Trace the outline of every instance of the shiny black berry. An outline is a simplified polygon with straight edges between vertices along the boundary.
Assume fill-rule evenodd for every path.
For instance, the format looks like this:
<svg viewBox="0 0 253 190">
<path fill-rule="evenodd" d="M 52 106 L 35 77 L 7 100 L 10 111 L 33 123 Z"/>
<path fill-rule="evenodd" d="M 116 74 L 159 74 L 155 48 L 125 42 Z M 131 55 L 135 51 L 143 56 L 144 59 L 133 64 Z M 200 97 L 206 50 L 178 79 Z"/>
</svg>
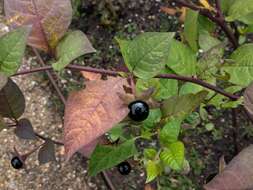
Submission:
<svg viewBox="0 0 253 190">
<path fill-rule="evenodd" d="M 121 163 L 117 166 L 118 170 L 121 175 L 128 175 L 131 171 L 131 165 L 127 162 L 123 162 Z"/>
<path fill-rule="evenodd" d="M 130 103 L 128 107 L 130 111 L 128 115 L 133 121 L 137 121 L 138 122 L 143 121 L 148 118 L 149 112 L 149 107 L 147 103 L 143 101 L 138 100 L 136 101 L 135 101 L 131 103 Z"/>
<path fill-rule="evenodd" d="M 19 157 L 13 157 L 11 161 L 11 164 L 13 168 L 17 169 L 21 169 L 23 167 L 23 163 Z"/>
</svg>

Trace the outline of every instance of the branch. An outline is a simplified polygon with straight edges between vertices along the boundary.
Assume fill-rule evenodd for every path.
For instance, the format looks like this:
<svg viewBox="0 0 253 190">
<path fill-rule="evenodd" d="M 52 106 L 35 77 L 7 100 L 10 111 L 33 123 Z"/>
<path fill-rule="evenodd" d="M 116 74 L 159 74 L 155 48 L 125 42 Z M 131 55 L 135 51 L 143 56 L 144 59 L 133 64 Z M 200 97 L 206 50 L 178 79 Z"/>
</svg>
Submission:
<svg viewBox="0 0 253 190">
<path fill-rule="evenodd" d="M 216 0 L 216 6 L 218 14 L 217 17 L 212 14 L 212 12 L 205 8 L 202 8 L 195 5 L 191 3 L 187 2 L 184 0 L 177 0 L 174 2 L 181 6 L 186 7 L 199 12 L 202 15 L 208 18 L 219 26 L 221 27 L 221 28 L 224 32 L 228 38 L 229 40 L 232 44 L 234 48 L 237 48 L 239 45 L 237 40 L 233 33 L 233 32 L 228 26 L 225 20 L 224 15 L 223 15 L 220 7 L 220 3 L 219 0 Z"/>
<path fill-rule="evenodd" d="M 174 74 L 160 74 L 155 77 L 156 78 L 173 79 L 182 81 L 186 82 L 190 82 L 204 87 L 211 90 L 223 95 L 223 96 L 227 97 L 232 100 L 237 100 L 241 97 L 227 92 L 226 92 L 220 88 L 199 79 L 191 77 L 182 76 Z M 78 65 L 70 65 L 65 68 L 72 70 L 83 71 L 85 71 L 95 73 L 108 75 L 113 76 L 120 76 L 120 72 L 107 70 L 101 69 L 92 68 Z M 51 70 L 53 69 L 52 66 L 44 66 L 44 67 L 32 69 L 31 70 L 23 71 L 19 72 L 12 76 L 16 76 L 21 75 L 34 73 L 38 72 Z"/>
<path fill-rule="evenodd" d="M 49 79 L 56 91 L 60 99 L 65 106 L 66 102 L 66 101 L 64 96 L 56 83 L 56 82 L 51 73 L 49 73 L 51 72 L 47 70 L 46 73 Z M 37 49 L 33 48 L 32 49 L 32 50 L 36 56 L 40 64 L 40 65 L 45 66 L 46 66 L 46 65 L 43 59 L 39 53 Z"/>
</svg>

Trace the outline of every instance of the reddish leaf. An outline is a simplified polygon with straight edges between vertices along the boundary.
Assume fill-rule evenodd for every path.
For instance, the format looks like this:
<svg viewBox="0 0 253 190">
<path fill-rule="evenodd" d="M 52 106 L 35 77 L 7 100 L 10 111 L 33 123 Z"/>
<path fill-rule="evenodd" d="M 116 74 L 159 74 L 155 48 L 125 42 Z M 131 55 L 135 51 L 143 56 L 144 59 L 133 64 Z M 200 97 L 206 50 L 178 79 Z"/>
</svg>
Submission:
<svg viewBox="0 0 253 190">
<path fill-rule="evenodd" d="M 9 23 L 11 27 L 16 28 L 22 25 L 33 25 L 32 33 L 29 38 L 29 45 L 47 51 L 52 48 L 53 49 L 55 48 L 58 42 L 63 36 L 67 30 L 70 24 L 72 17 L 72 9 L 70 0 L 9 0 L 4 0 L 4 7 L 6 16 Z"/>
<path fill-rule="evenodd" d="M 210 182 L 206 185 L 204 186 L 205 190 L 248 190 L 253 189 L 253 145 L 252 145 L 245 149 L 229 163 L 226 167 L 223 172 L 218 175 Z"/>
<path fill-rule="evenodd" d="M 101 74 L 94 73 L 85 71 L 80 72 L 82 73 L 83 77 L 91 81 L 96 80 L 100 80 L 101 78 Z"/>
<path fill-rule="evenodd" d="M 88 145 L 102 135 L 108 131 L 116 124 L 120 122 L 123 118 L 127 116 L 128 112 L 128 108 L 124 104 L 118 96 L 118 93 L 124 93 L 123 85 L 126 85 L 127 83 L 126 79 L 120 78 L 110 78 L 105 81 L 101 80 L 97 81 L 90 81 L 86 83 L 86 89 L 81 91 L 72 93 L 69 98 L 67 102 L 65 113 L 64 132 L 65 143 L 65 148 L 67 159 L 69 159 L 75 152 L 79 150 L 83 147 Z"/>
</svg>

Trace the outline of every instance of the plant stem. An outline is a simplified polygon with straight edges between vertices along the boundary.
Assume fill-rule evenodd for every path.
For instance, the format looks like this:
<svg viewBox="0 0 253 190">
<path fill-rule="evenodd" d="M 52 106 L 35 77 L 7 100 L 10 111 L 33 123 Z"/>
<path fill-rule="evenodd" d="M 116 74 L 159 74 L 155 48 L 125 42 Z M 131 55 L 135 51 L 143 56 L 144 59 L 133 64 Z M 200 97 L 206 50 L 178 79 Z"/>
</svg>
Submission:
<svg viewBox="0 0 253 190">
<path fill-rule="evenodd" d="M 202 15 L 208 18 L 219 26 L 220 26 L 232 44 L 234 48 L 237 48 L 239 45 L 237 40 L 233 32 L 228 26 L 222 13 L 219 0 L 216 0 L 217 16 L 214 16 L 211 11 L 205 8 L 202 8 L 197 6 L 192 3 L 187 2 L 184 0 L 176 0 L 175 3 L 177 3 L 177 4 L 191 9 L 197 11 Z"/>
<path fill-rule="evenodd" d="M 53 77 L 49 70 L 47 70 L 46 73 L 49 79 L 56 91 L 59 97 L 63 103 L 64 104 L 66 104 L 66 101 L 64 96 L 56 83 L 56 82 Z M 45 63 L 44 61 L 39 53 L 37 49 L 33 48 L 32 49 L 36 56 L 39 62 L 43 67 L 47 65 Z"/>
<path fill-rule="evenodd" d="M 204 87 L 211 90 L 223 95 L 224 96 L 225 96 L 232 100 L 237 100 L 241 97 L 227 92 L 226 92 L 218 87 L 201 80 L 196 78 L 183 76 L 178 75 L 174 74 L 160 74 L 155 77 L 155 78 L 172 79 L 178 80 L 186 82 L 190 82 Z M 65 68 L 72 70 L 83 71 L 84 71 L 102 74 L 113 76 L 120 76 L 120 72 L 107 70 L 101 69 L 92 68 L 78 65 L 70 65 Z M 51 70 L 53 69 L 52 66 L 44 66 L 44 67 L 32 69 L 31 70 L 23 71 L 19 72 L 12 76 L 14 76 L 23 75 L 28 74 L 45 71 Z"/>
<path fill-rule="evenodd" d="M 44 141 L 47 141 L 45 140 L 49 139 L 37 133 L 35 133 L 36 136 Z M 64 146 L 64 143 L 50 139 L 53 143 L 57 145 Z"/>
</svg>

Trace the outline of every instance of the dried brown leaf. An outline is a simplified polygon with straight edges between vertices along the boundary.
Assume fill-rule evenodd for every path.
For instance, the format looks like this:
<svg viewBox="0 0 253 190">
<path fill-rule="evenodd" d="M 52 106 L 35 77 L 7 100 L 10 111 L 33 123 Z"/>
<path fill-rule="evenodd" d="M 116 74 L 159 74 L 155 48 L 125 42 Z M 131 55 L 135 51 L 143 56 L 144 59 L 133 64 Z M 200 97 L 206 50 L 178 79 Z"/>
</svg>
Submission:
<svg viewBox="0 0 253 190">
<path fill-rule="evenodd" d="M 83 77 L 91 81 L 96 80 L 100 80 L 101 78 L 101 74 L 94 73 L 90 72 L 83 71 L 81 72 L 83 76 Z"/>
<path fill-rule="evenodd" d="M 43 50 L 47 52 L 51 49 L 55 48 L 58 42 L 63 36 L 67 30 L 70 24 L 72 17 L 72 9 L 70 0 L 9 0 L 4 0 L 4 8 L 8 23 L 9 23 L 12 28 L 16 28 L 23 25 L 33 25 L 32 33 L 29 38 L 29 45 Z"/>
<path fill-rule="evenodd" d="M 116 124 L 120 122 L 123 118 L 127 116 L 128 112 L 128 108 L 124 104 L 118 96 L 118 93 L 124 93 L 123 85 L 126 85 L 127 83 L 126 79 L 120 78 L 110 78 L 105 81 L 101 80 L 97 81 L 90 81 L 86 83 L 86 89 L 81 91 L 72 93 L 69 97 L 67 103 L 65 113 L 64 131 L 65 147 L 65 153 L 68 160 L 75 152 L 79 150 L 83 147 L 88 145 L 108 131 Z"/>
<path fill-rule="evenodd" d="M 223 172 L 218 175 L 210 182 L 206 185 L 204 186 L 205 190 L 252 190 L 253 188 L 253 145 L 250 146 L 246 148 L 228 164 Z"/>
</svg>

